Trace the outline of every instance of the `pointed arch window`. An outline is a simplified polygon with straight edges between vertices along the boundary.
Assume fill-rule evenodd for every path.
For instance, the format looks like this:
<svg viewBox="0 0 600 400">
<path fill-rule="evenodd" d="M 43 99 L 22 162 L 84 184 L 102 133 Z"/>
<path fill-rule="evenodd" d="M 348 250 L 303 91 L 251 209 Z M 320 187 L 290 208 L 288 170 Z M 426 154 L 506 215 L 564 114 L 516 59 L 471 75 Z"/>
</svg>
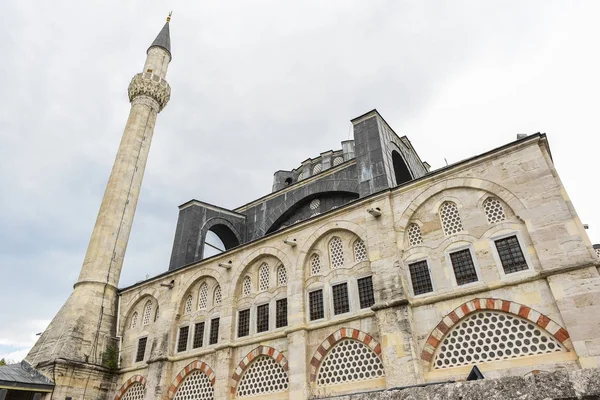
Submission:
<svg viewBox="0 0 600 400">
<path fill-rule="evenodd" d="M 337 236 L 332 238 L 329 244 L 330 259 L 331 265 L 333 269 L 341 267 L 344 265 L 344 258 L 342 240 Z"/>
<path fill-rule="evenodd" d="M 220 284 L 219 286 L 218 284 L 214 291 L 214 305 L 217 306 L 221 305 L 222 300 L 222 296 Z"/>
<path fill-rule="evenodd" d="M 354 242 L 354 246 L 353 246 L 355 262 L 368 261 L 366 245 L 362 239 L 358 239 Z"/>
<path fill-rule="evenodd" d="M 498 198 L 492 197 L 488 197 L 490 198 L 486 199 L 483 205 L 487 217 L 488 223 L 492 224 L 506 220 L 506 216 L 503 207 L 501 203 Z"/>
<path fill-rule="evenodd" d="M 149 325 L 149 324 L 151 321 L 152 306 L 152 302 L 150 300 L 146 302 L 144 309 L 143 320 L 142 322 L 143 326 Z"/>
<path fill-rule="evenodd" d="M 157 306 L 154 319 L 155 323 L 159 318 L 159 312 L 160 308 L 157 304 Z"/>
<path fill-rule="evenodd" d="M 190 294 L 187 298 L 185 304 L 184 314 L 188 314 L 192 312 L 193 304 L 193 296 Z"/>
<path fill-rule="evenodd" d="M 421 230 L 420 226 L 415 223 L 411 223 L 408 229 L 409 246 L 416 246 L 422 244 L 422 239 Z"/>
<path fill-rule="evenodd" d="M 448 201 L 443 203 L 440 209 L 440 216 L 444 232 L 446 236 L 450 236 L 463 231 L 463 227 L 457 205 L 453 202 Z"/>
<path fill-rule="evenodd" d="M 310 262 L 310 268 L 311 276 L 319 275 L 321 272 L 321 263 L 319 254 L 314 253 L 311 257 Z"/>
<path fill-rule="evenodd" d="M 278 267 L 277 274 L 278 286 L 286 286 L 287 284 L 287 273 L 285 268 L 282 264 Z"/>
<path fill-rule="evenodd" d="M 203 283 L 200 288 L 199 293 L 198 309 L 205 309 L 207 308 L 208 294 L 208 285 L 205 283 Z"/>
<path fill-rule="evenodd" d="M 269 267 L 267 263 L 264 263 L 260 266 L 259 271 L 259 291 L 263 291 L 268 289 L 270 284 L 270 274 Z"/>
<path fill-rule="evenodd" d="M 137 325 L 138 314 L 137 311 L 133 313 L 131 321 L 131 328 L 135 328 Z"/>
<path fill-rule="evenodd" d="M 242 288 L 242 294 L 243 296 L 247 296 L 251 294 L 251 278 L 248 276 L 246 276 L 243 281 Z"/>
</svg>

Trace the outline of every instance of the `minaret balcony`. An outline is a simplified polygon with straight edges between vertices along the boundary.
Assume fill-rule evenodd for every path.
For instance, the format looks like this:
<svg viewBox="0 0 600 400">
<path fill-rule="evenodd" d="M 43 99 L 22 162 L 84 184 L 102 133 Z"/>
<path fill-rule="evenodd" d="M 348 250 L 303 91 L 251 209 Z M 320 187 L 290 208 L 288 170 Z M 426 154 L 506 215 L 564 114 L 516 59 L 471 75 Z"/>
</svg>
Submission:
<svg viewBox="0 0 600 400">
<path fill-rule="evenodd" d="M 132 79 L 128 89 L 128 93 L 130 102 L 135 98 L 142 95 L 150 97 L 158 103 L 159 107 L 159 112 L 166 106 L 170 98 L 171 89 L 167 81 L 152 73 L 148 72 L 136 74 Z"/>
</svg>

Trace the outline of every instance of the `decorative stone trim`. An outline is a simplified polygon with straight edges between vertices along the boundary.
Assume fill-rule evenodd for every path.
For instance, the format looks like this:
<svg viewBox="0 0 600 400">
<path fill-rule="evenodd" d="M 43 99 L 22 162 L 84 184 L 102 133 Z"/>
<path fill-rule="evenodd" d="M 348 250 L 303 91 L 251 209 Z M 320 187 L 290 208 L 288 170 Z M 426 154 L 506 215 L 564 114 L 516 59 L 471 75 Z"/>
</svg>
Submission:
<svg viewBox="0 0 600 400">
<path fill-rule="evenodd" d="M 332 348 L 339 342 L 344 339 L 352 339 L 363 343 L 373 350 L 380 359 L 381 357 L 381 345 L 371 336 L 359 330 L 351 328 L 342 328 L 327 337 L 316 350 L 310 362 L 310 367 L 311 371 L 310 376 L 310 383 L 315 385 L 316 381 L 317 372 L 321 363 L 328 351 Z"/>
<path fill-rule="evenodd" d="M 140 375 L 135 375 L 131 377 L 121 386 L 121 387 L 115 396 L 114 400 L 120 400 L 127 391 L 131 385 L 132 386 L 135 383 L 139 383 L 143 385 L 145 388 L 146 384 L 146 378 Z"/>
<path fill-rule="evenodd" d="M 171 89 L 168 83 L 157 75 L 150 73 L 139 73 L 134 76 L 131 81 L 128 90 L 130 102 L 134 100 L 137 96 L 145 95 L 157 101 L 159 105 L 159 112 L 164 108 L 170 99 Z"/>
<path fill-rule="evenodd" d="M 212 386 L 214 387 L 216 379 L 216 375 L 210 366 L 204 362 L 196 360 L 186 366 L 178 373 L 173 382 L 169 388 L 167 394 L 167 399 L 173 399 L 176 393 L 179 386 L 188 375 L 194 371 L 198 370 L 202 372 L 207 375 L 210 381 Z"/>
<path fill-rule="evenodd" d="M 433 330 L 427 339 L 421 354 L 421 359 L 428 362 L 432 361 L 435 352 L 439 344 L 451 328 L 468 315 L 477 311 L 492 310 L 512 314 L 530 321 L 547 331 L 557 339 L 569 352 L 573 347 L 568 333 L 565 329 L 545 315 L 524 305 L 510 301 L 500 299 L 486 298 L 476 298 L 461 305 L 444 317 Z"/>
<path fill-rule="evenodd" d="M 232 376 L 231 394 L 234 395 L 237 387 L 245 370 L 254 359 L 262 355 L 273 358 L 283 369 L 287 373 L 289 369 L 289 363 L 285 356 L 277 350 L 271 347 L 261 345 L 249 352 L 239 363 Z"/>
</svg>

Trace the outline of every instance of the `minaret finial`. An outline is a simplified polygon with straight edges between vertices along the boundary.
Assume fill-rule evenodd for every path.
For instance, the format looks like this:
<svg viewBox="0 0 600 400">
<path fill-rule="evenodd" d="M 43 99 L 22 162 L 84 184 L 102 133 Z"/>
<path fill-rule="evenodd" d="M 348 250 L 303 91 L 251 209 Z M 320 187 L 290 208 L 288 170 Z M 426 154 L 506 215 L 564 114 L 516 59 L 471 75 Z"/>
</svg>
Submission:
<svg viewBox="0 0 600 400">
<path fill-rule="evenodd" d="M 166 22 L 170 22 L 170 21 L 172 14 L 172 10 L 171 13 L 170 11 L 166 20 Z"/>
</svg>

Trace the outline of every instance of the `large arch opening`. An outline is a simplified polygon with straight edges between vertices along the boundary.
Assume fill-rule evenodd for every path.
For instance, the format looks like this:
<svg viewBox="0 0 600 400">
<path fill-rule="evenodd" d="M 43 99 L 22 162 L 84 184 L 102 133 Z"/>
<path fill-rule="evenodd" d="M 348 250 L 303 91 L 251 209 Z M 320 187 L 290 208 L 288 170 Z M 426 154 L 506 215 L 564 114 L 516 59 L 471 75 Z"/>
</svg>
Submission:
<svg viewBox="0 0 600 400">
<path fill-rule="evenodd" d="M 219 254 L 237 246 L 240 244 L 240 240 L 230 227 L 224 224 L 217 223 L 213 225 L 206 231 L 203 241 L 202 258 L 207 258 Z"/>
<path fill-rule="evenodd" d="M 393 149 L 392 154 L 392 158 L 395 176 L 396 181 L 396 185 L 400 185 L 413 179 L 412 178 L 410 171 L 407 166 L 399 152 Z"/>
</svg>

